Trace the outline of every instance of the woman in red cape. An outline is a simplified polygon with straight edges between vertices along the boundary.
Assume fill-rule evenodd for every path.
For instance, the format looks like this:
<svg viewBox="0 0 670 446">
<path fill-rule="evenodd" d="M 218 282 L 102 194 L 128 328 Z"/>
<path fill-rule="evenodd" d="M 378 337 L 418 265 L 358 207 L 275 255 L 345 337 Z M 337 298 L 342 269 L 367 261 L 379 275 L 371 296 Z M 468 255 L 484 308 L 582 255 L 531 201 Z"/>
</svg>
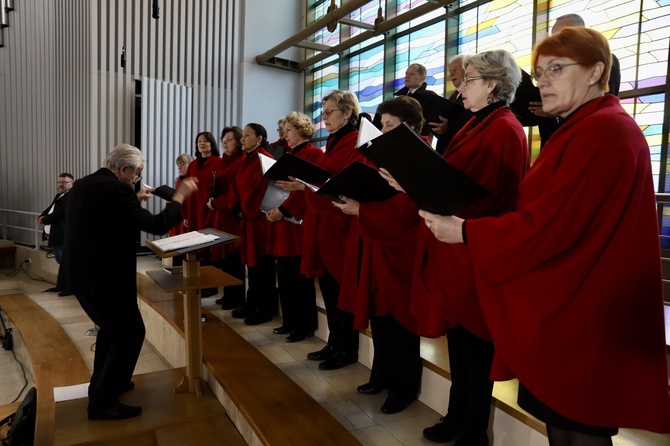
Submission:
<svg viewBox="0 0 670 446">
<path fill-rule="evenodd" d="M 354 314 L 354 328 L 366 329 L 370 323 L 374 348 L 374 356 L 369 381 L 356 389 L 364 394 L 376 394 L 388 387 L 388 396 L 381 408 L 382 413 L 393 414 L 403 410 L 416 399 L 421 379 L 422 363 L 420 356 L 420 338 L 416 333 L 416 321 L 409 308 L 413 270 L 412 263 L 415 255 L 420 219 L 417 205 L 405 194 L 398 194 L 382 202 L 361 203 L 347 197 L 341 197 L 345 204 L 332 203 L 346 214 L 357 216 L 358 225 L 352 225 L 349 236 L 339 307 Z M 424 120 L 419 102 L 407 95 L 387 100 L 378 106 L 377 113 L 381 115 L 382 132 L 386 133 L 405 122 L 419 134 Z"/>
<path fill-rule="evenodd" d="M 275 285 L 276 279 L 274 258 L 267 252 L 267 244 L 269 223 L 261 210 L 261 206 L 269 181 L 262 173 L 259 154 L 272 157 L 266 149 L 268 145 L 266 130 L 261 124 L 250 123 L 243 130 L 242 141 L 243 159 L 235 176 L 229 196 L 229 207 L 233 216 L 238 219 L 240 226 L 240 246 L 242 262 L 247 266 L 248 276 L 248 286 L 246 304 L 232 311 L 233 317 L 244 319 L 246 325 L 256 325 L 271 321 L 274 313 Z"/>
<path fill-rule="evenodd" d="M 216 171 L 214 193 L 208 200 L 207 205 L 211 211 L 208 225 L 224 232 L 236 235 L 240 234 L 240 226 L 239 219 L 234 218 L 229 207 L 229 193 L 239 166 L 244 159 L 241 148 L 242 129 L 236 126 L 225 127 L 221 132 L 222 154 L 220 168 Z M 211 260 L 221 270 L 241 280 L 243 284 L 224 288 L 224 295 L 215 301 L 225 310 L 239 308 L 244 304 L 244 298 L 246 275 L 239 248 L 233 244 L 224 244 L 211 247 Z"/>
<path fill-rule="evenodd" d="M 412 294 L 412 310 L 417 318 L 417 333 L 429 337 L 447 336 L 452 386 L 450 390 L 448 412 L 438 424 L 424 429 L 423 437 L 436 442 L 447 442 L 455 438 L 457 446 L 488 444 L 487 433 L 493 384 L 489 377 L 493 355 L 493 345 L 479 305 L 471 263 L 464 247 L 440 243 L 424 224 L 420 226 Z M 529 155 L 526 136 L 521 125 L 507 105 L 512 101 L 521 76 L 521 70 L 508 51 L 499 50 L 480 53 L 465 60 L 465 74 L 460 86 L 464 107 L 473 112 L 473 116 L 451 141 L 443 156 L 455 167 L 468 175 L 491 192 L 488 196 L 460 211 L 459 215 L 466 217 L 498 215 L 512 210 L 516 203 L 520 182 L 528 167 Z"/>
<path fill-rule="evenodd" d="M 277 280 L 282 311 L 282 325 L 272 330 L 276 335 L 289 333 L 286 342 L 298 342 L 313 334 L 317 327 L 316 291 L 313 278 L 307 278 L 300 270 L 302 256 L 303 234 L 301 222 L 304 218 L 305 210 L 304 191 L 293 190 L 281 205 L 267 212 L 266 216 L 270 224 L 268 239 L 268 252 L 277 258 Z M 318 165 L 325 153 L 308 141 L 316 133 L 312 121 L 307 115 L 291 111 L 281 122 L 282 135 L 285 136 L 288 147 L 286 152 Z M 284 182 L 278 181 L 276 186 L 281 187 Z"/>
<path fill-rule="evenodd" d="M 176 161 L 176 165 L 178 170 L 179 176 L 175 180 L 175 184 L 174 186 L 175 190 L 178 188 L 182 181 L 187 175 L 188 167 L 192 160 L 192 158 L 187 154 L 182 154 L 177 157 Z M 178 224 L 171 228 L 167 235 L 171 236 L 178 235 L 186 232 L 184 225 L 184 218 Z"/>
<path fill-rule="evenodd" d="M 303 249 L 301 272 L 308 277 L 319 277 L 319 285 L 324 301 L 329 332 L 328 342 L 323 349 L 307 354 L 308 359 L 323 361 L 319 365 L 320 369 L 328 370 L 337 369 L 358 361 L 358 331 L 353 329 L 353 314 L 340 310 L 338 304 L 345 257 L 346 242 L 352 218 L 333 206 L 331 201 L 313 192 L 300 183 L 291 181 L 290 189 L 305 190 L 306 209 L 303 225 Z M 358 131 L 355 125 L 361 110 L 356 96 L 352 92 L 339 90 L 328 93 L 323 99 L 322 120 L 329 135 L 324 155 L 318 165 L 333 174 L 337 173 L 356 160 L 364 161 L 364 157 L 356 150 Z"/>
<path fill-rule="evenodd" d="M 523 182 L 516 211 L 495 218 L 465 219 L 422 214 L 437 239 L 449 243 L 461 243 L 473 262 L 480 302 L 497 350 L 492 375 L 495 380 L 519 378 L 519 404 L 546 423 L 550 445 L 612 445 L 611 436 L 621 427 L 670 432 L 670 403 L 667 372 L 659 240 L 649 147 L 639 128 L 613 95 L 606 95 L 611 58 L 608 42 L 599 32 L 579 27 L 569 27 L 539 43 L 533 53 L 534 76 L 542 93 L 543 111 L 560 117 L 561 122 Z"/>
</svg>

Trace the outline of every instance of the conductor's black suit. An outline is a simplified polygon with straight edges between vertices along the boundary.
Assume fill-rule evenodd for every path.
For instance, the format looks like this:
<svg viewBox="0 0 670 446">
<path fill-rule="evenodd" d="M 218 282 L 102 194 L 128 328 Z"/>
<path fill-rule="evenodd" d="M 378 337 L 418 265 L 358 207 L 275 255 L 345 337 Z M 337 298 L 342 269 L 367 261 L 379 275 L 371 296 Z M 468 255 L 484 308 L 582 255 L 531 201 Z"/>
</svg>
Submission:
<svg viewBox="0 0 670 446">
<path fill-rule="evenodd" d="M 156 234 L 166 233 L 173 225 L 181 220 L 181 203 L 169 203 L 160 214 L 154 215 L 142 208 L 135 192 L 130 185 L 121 181 L 107 167 L 77 181 L 69 194 L 66 216 L 64 255 L 71 289 L 87 314 L 100 329 L 97 335 L 93 374 L 89 388 L 89 413 L 103 411 L 115 403 L 119 395 L 128 388 L 144 340 L 145 329 L 137 303 L 136 280 L 136 249 L 135 242 L 141 230 Z"/>
</svg>

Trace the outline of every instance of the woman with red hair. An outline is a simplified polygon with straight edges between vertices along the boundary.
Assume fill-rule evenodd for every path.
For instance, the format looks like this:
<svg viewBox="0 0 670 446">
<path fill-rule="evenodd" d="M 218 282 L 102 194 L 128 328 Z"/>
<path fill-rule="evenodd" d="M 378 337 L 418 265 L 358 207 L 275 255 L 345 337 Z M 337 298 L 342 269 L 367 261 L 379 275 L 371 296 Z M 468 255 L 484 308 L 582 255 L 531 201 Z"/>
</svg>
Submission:
<svg viewBox="0 0 670 446">
<path fill-rule="evenodd" d="M 598 32 L 582 27 L 569 27 L 537 44 L 532 59 L 535 79 L 542 95 L 543 111 L 560 117 L 561 124 L 546 144 L 521 186 L 517 210 L 500 216 L 466 220 L 420 213 L 437 239 L 446 243 L 463 243 L 473 263 L 481 307 L 496 347 L 492 376 L 496 380 L 519 379 L 519 405 L 546 423 L 551 446 L 612 445 L 611 437 L 622 427 L 670 433 L 670 416 L 659 239 L 649 147 L 638 125 L 622 108 L 617 97 L 607 94 L 611 55 L 607 40 Z"/>
</svg>

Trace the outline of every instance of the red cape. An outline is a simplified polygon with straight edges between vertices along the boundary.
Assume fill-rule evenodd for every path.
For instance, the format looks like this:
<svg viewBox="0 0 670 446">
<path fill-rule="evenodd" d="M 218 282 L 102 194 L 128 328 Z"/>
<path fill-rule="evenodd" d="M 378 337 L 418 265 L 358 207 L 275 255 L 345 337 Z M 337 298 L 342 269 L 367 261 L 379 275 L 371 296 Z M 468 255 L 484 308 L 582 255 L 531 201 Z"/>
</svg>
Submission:
<svg viewBox="0 0 670 446">
<path fill-rule="evenodd" d="M 214 187 L 214 182 L 213 177 L 221 164 L 221 158 L 217 156 L 213 155 L 207 158 L 201 168 L 198 170 L 199 158 L 194 159 L 189 165 L 186 177 L 196 178 L 198 183 L 198 188 L 184 203 L 184 208 L 183 213 L 186 217 L 188 225 L 186 231 L 194 231 L 206 228 L 206 223 L 210 217 L 210 210 L 206 205 L 208 198 L 212 194 Z"/>
<path fill-rule="evenodd" d="M 235 152 L 230 156 L 226 155 L 222 155 L 219 169 L 216 172 L 216 178 L 215 197 L 213 203 L 215 210 L 209 213 L 210 217 L 207 223 L 210 227 L 232 234 L 239 235 L 240 231 L 240 220 L 232 216 L 229 206 L 229 193 L 239 166 L 244 159 L 243 153 L 239 152 Z M 237 251 L 234 244 L 225 244 L 223 245 L 217 245 L 211 248 L 212 260 L 218 260 Z"/>
<path fill-rule="evenodd" d="M 324 276 L 326 268 L 337 282 L 341 284 L 347 237 L 351 220 L 351 216 L 344 214 L 327 199 L 312 192 L 305 188 L 306 210 L 303 222 L 303 254 L 301 268 L 301 272 L 308 277 Z M 344 135 L 336 144 L 332 145 L 327 144 L 325 154 L 318 165 L 334 174 L 340 171 L 356 160 L 365 161 L 364 156 L 355 149 L 358 134 L 357 130 Z"/>
<path fill-rule="evenodd" d="M 586 103 L 552 135 L 522 185 L 517 210 L 500 217 L 466 221 L 468 249 L 474 261 L 477 285 L 483 310 L 496 346 L 492 378 L 502 381 L 516 376 L 535 396 L 560 414 L 589 425 L 646 429 L 659 432 L 670 432 L 670 418 L 659 241 L 649 147 L 636 122 L 623 110 L 615 96 L 606 95 Z"/>
<path fill-rule="evenodd" d="M 286 220 L 281 220 L 278 222 L 269 224 L 268 241 L 268 253 L 277 256 L 294 256 L 302 254 L 302 248 L 303 236 L 302 225 L 295 224 Z M 303 220 L 305 212 L 305 193 L 301 191 L 292 191 L 289 196 L 281 205 L 297 220 Z M 314 164 L 319 164 L 324 155 L 323 150 L 309 143 L 308 143 L 295 152 L 295 155 Z M 287 153 L 294 153 L 293 150 L 288 149 Z"/>
<path fill-rule="evenodd" d="M 520 182 L 529 165 L 529 154 L 526 136 L 521 125 L 509 108 L 503 107 L 494 111 L 478 124 L 472 119 L 458 132 L 443 155 L 451 164 L 477 181 L 492 193 L 488 196 L 465 209 L 458 215 L 464 218 L 472 218 L 490 215 L 498 215 L 513 209 L 516 203 Z M 412 307 L 418 321 L 418 334 L 429 337 L 439 337 L 444 335 L 447 329 L 460 324 L 480 338 L 490 341 L 490 335 L 482 314 L 477 295 L 471 263 L 466 247 L 462 245 L 451 245 L 438 241 L 424 224 L 419 232 L 412 299 Z"/>
</svg>

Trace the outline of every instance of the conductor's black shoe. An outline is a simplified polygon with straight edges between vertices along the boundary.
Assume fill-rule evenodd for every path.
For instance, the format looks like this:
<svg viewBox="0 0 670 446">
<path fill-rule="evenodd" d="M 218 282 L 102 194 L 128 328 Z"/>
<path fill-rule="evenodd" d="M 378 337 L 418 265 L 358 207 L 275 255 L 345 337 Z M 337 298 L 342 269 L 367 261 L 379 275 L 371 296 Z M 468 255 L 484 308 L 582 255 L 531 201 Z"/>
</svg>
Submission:
<svg viewBox="0 0 670 446">
<path fill-rule="evenodd" d="M 308 337 L 312 337 L 313 336 L 313 332 L 308 333 L 296 331 L 294 331 L 286 338 L 286 342 L 290 343 L 299 342 L 303 340 Z"/>
<path fill-rule="evenodd" d="M 57 287 L 52 287 L 47 289 L 43 292 L 60 292 L 61 290 Z"/>
<path fill-rule="evenodd" d="M 378 394 L 386 388 L 386 386 L 378 386 L 371 383 L 367 383 L 357 387 L 357 391 L 360 393 L 368 395 Z"/>
<path fill-rule="evenodd" d="M 415 399 L 405 400 L 392 400 L 388 397 L 387 399 L 381 408 L 381 411 L 386 414 L 392 414 L 397 413 L 402 411 L 410 405 Z"/>
<path fill-rule="evenodd" d="M 319 369 L 324 370 L 334 370 L 339 369 L 348 365 L 356 363 L 358 358 L 357 352 L 339 352 L 329 359 L 327 359 L 319 364 Z"/>
<path fill-rule="evenodd" d="M 89 420 L 121 420 L 139 416 L 143 409 L 139 406 L 130 406 L 117 402 L 112 406 L 106 410 L 94 411 L 89 410 L 88 415 Z"/>
<path fill-rule="evenodd" d="M 460 427 L 446 417 L 442 417 L 439 423 L 431 427 L 425 428 L 423 431 L 424 438 L 437 443 L 447 443 L 454 439 L 459 434 Z"/>
<path fill-rule="evenodd" d="M 63 296 L 68 296 L 73 294 L 73 292 L 69 291 L 60 291 L 58 294 L 58 296 L 65 297 Z"/>
<path fill-rule="evenodd" d="M 482 433 L 482 434 L 474 436 L 470 436 L 466 435 L 460 436 L 458 438 L 454 444 L 454 446 L 488 446 L 489 442 L 488 436 L 486 432 Z"/>
<path fill-rule="evenodd" d="M 120 395 L 132 390 L 135 388 L 135 384 L 133 381 L 129 381 L 127 385 L 122 388 L 119 394 Z"/>
<path fill-rule="evenodd" d="M 201 298 L 205 298 L 213 296 L 217 294 L 218 292 L 218 288 L 205 288 L 201 290 Z"/>
<path fill-rule="evenodd" d="M 291 333 L 293 330 L 289 328 L 282 325 L 283 326 L 277 327 L 272 330 L 274 334 L 284 334 Z"/>
<path fill-rule="evenodd" d="M 240 319 L 242 319 L 246 318 L 248 311 L 245 305 L 235 309 L 231 312 L 232 317 Z"/>
<path fill-rule="evenodd" d="M 268 322 L 272 321 L 273 317 L 269 312 L 259 311 L 255 311 L 250 314 L 243 320 L 246 325 L 257 325 Z"/>
<path fill-rule="evenodd" d="M 335 355 L 336 349 L 328 343 L 325 347 L 318 351 L 312 352 L 307 354 L 307 358 L 311 360 L 317 360 L 322 361 L 330 358 Z"/>
</svg>

